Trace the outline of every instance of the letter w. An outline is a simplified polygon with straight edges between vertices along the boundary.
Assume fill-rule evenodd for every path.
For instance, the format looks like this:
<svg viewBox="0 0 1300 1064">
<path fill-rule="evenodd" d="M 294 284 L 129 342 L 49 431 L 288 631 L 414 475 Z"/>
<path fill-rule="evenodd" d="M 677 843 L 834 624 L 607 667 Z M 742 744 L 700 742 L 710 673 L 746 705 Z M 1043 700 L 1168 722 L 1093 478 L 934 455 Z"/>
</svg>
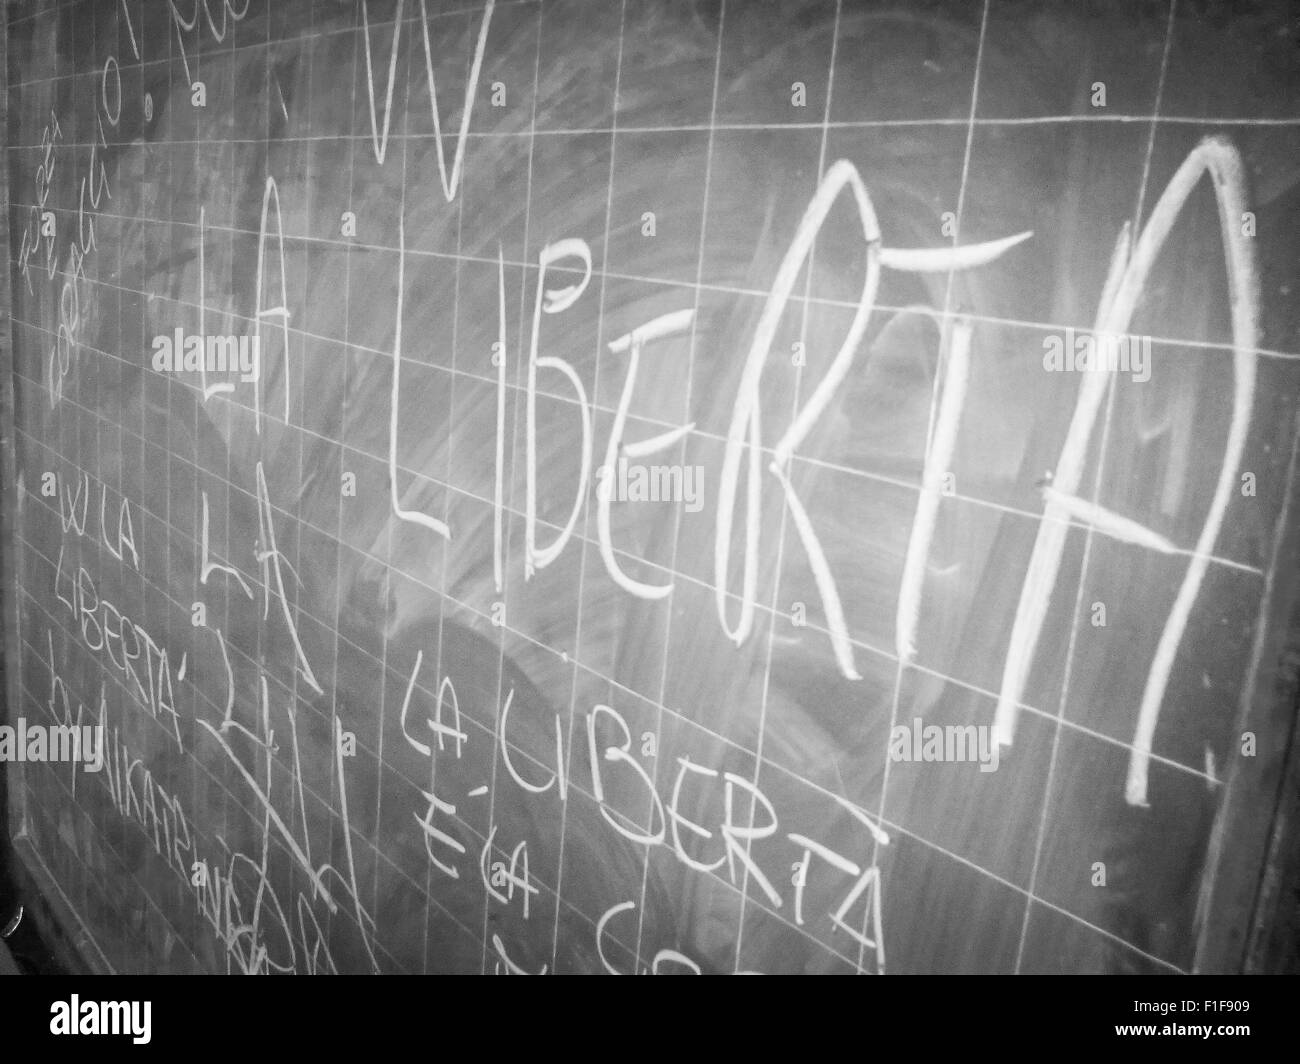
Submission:
<svg viewBox="0 0 1300 1064">
<path fill-rule="evenodd" d="M 422 36 L 439 174 L 445 198 L 449 202 L 455 197 L 462 171 L 465 144 L 481 71 L 487 37 L 496 0 L 488 0 L 483 13 L 466 91 L 450 176 L 448 176 L 434 74 L 425 0 L 420 0 Z M 391 119 L 392 101 L 403 11 L 405 0 L 398 0 L 388 67 L 382 134 L 379 129 L 376 111 L 374 77 L 368 18 L 368 4 L 363 2 L 363 26 L 365 35 L 367 80 L 373 146 L 378 164 L 383 165 L 386 155 Z"/>
</svg>

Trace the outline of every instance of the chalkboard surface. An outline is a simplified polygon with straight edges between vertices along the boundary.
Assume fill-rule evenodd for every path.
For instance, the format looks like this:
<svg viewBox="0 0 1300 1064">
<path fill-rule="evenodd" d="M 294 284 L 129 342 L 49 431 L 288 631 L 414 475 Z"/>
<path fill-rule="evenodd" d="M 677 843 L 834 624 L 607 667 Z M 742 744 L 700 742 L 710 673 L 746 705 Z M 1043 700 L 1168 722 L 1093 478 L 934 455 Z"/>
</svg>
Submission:
<svg viewBox="0 0 1300 1064">
<path fill-rule="evenodd" d="M 13 419 L 8 644 L 11 834 L 78 934 L 88 967 L 125 972 L 1168 972 L 1241 968 L 1294 708 L 1276 699 L 1296 581 L 1300 99 L 1295 22 L 1280 3 L 637 0 L 75 0 L 9 4 L 7 82 Z M 84 727 L 80 762 L 50 761 L 30 737 Z"/>
</svg>

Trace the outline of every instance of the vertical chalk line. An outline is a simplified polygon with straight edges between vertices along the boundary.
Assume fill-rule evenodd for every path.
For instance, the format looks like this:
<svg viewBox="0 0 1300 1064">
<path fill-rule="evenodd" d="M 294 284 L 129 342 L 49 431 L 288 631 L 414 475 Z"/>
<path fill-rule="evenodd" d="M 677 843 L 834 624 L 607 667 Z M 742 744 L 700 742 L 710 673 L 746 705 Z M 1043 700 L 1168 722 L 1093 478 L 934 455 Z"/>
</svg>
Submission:
<svg viewBox="0 0 1300 1064">
<path fill-rule="evenodd" d="M 604 267 L 608 260 L 615 168 L 627 0 L 621 0 L 610 132 L 610 156 L 607 177 L 607 193 L 605 205 L 603 246 L 601 258 L 601 277 L 598 300 L 593 383 L 591 395 L 593 403 L 598 396 L 604 327 L 604 312 L 606 285 Z M 568 802 L 561 794 L 561 826 L 555 892 L 556 900 L 552 937 L 551 971 L 557 971 L 560 918 L 563 903 L 562 893 Z M 574 631 L 574 657 L 577 658 L 581 646 L 586 559 L 589 536 L 583 535 L 580 539 L 577 592 L 577 612 Z M 569 731 L 566 751 L 556 753 L 564 759 L 566 776 L 570 770 L 577 694 L 577 664 L 570 664 L 570 692 L 568 712 Z M 583 529 L 590 525 L 590 492 L 583 501 Z M 538 284 L 543 281 L 539 271 Z"/>
<path fill-rule="evenodd" d="M 1085 530 L 1085 539 L 1062 681 L 1053 728 L 1047 775 L 1036 833 L 1035 846 L 1018 944 L 1014 972 L 1021 974 L 1030 920 L 1037 897 L 1036 890 L 1049 811 L 1053 801 L 1052 787 L 1058 762 L 1060 742 L 1073 676 L 1081 613 L 1094 539 L 1094 529 L 1090 524 Z M 1136 205 L 1131 224 L 1134 244 L 1138 240 L 1157 127 L 1157 116 L 1161 105 L 1176 15 L 1177 0 L 1170 0 L 1161 62 Z M 1108 390 L 1107 403 L 1092 488 L 1092 503 L 1099 504 L 1117 390 L 1113 381 Z"/>
<path fill-rule="evenodd" d="M 780 511 L 772 592 L 772 613 L 769 617 L 768 632 L 764 656 L 764 672 L 760 702 L 752 785 L 757 789 L 761 773 L 777 619 L 776 612 L 780 596 L 787 519 L 790 513 L 789 501 L 783 501 Z M 820 129 L 818 163 L 814 188 L 818 188 L 825 173 L 828 133 L 833 94 L 835 67 L 838 56 L 838 41 L 843 0 L 836 0 L 822 120 Z M 804 296 L 800 311 L 800 341 L 806 345 L 808 322 L 808 297 L 811 293 L 816 264 L 816 240 L 815 236 L 804 265 L 805 275 Z M 741 972 L 745 915 L 748 905 L 749 865 L 743 862 L 740 912 L 732 971 Z M 798 415 L 805 365 L 795 366 L 795 382 L 791 405 L 791 417 Z M 756 803 L 752 793 L 749 798 L 749 831 L 753 831 Z M 746 838 L 745 855 L 752 853 L 752 838 Z M 751 455 L 751 461 L 756 461 L 759 456 Z"/>
</svg>

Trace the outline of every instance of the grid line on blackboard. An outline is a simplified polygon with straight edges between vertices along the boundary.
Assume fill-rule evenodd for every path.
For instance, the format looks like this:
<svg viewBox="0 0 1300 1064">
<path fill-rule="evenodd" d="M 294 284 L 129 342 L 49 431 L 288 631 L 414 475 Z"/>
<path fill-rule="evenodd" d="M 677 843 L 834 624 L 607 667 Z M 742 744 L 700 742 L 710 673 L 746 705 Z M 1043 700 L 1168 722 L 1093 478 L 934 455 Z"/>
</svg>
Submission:
<svg viewBox="0 0 1300 1064">
<path fill-rule="evenodd" d="M 970 95 L 961 171 L 956 204 L 952 241 L 955 246 L 962 233 L 962 220 L 967 190 L 989 14 L 989 0 L 983 0 Z M 932 380 L 926 432 L 924 437 L 927 451 L 933 438 L 942 382 L 946 383 L 947 367 L 944 348 L 948 347 L 950 352 L 955 323 L 950 320 L 955 269 L 948 269 L 946 277 L 942 311 L 943 335 L 949 338 L 947 344 L 941 342 Z M 895 663 L 893 690 L 890 702 L 889 736 L 893 736 L 901 706 L 903 679 L 908 664 L 900 656 Z M 893 759 L 886 755 L 880 785 L 880 800 L 875 812 L 877 823 L 884 822 L 888 797 L 888 785 Z M 871 910 L 864 904 L 861 933 L 862 939 L 866 939 Z M 880 840 L 873 837 L 872 866 L 879 867 Z M 866 943 L 860 939 L 858 954 L 858 971 L 862 971 Z M 877 943 L 878 954 L 883 951 L 883 943 Z M 1032 892 L 1026 904 L 1033 905 Z M 874 888 L 877 892 L 882 887 L 877 883 Z"/>
<path fill-rule="evenodd" d="M 618 121 L 622 74 L 627 0 L 620 0 L 616 58 L 612 100 L 612 113 L 603 226 L 602 263 L 608 260 L 610 224 L 612 214 L 614 179 L 617 156 Z M 578 655 L 582 646 L 585 574 L 589 537 L 583 535 L 580 540 L 574 632 L 574 657 Z M 595 339 L 595 362 L 591 396 L 593 406 L 599 389 L 602 346 L 605 342 L 605 279 L 602 275 L 600 282 Z M 570 669 L 568 712 L 569 733 L 566 748 L 562 754 L 566 775 L 571 777 L 574 726 L 578 692 L 577 667 Z M 568 820 L 568 802 L 561 800 L 557 869 L 557 895 L 563 883 Z M 550 971 L 556 971 L 559 961 L 560 929 L 560 913 L 557 905 L 552 930 Z M 633 972 L 641 971 L 640 938 L 639 933 L 634 950 Z M 583 521 L 586 526 L 590 523 L 590 493 L 582 503 Z M 535 77 L 533 100 L 533 117 L 535 126 L 537 86 L 540 77 Z M 539 60 L 538 75 L 540 75 L 540 45 L 541 31 L 539 26 Z M 539 21 L 543 9 L 539 8 Z"/>
<path fill-rule="evenodd" d="M 826 173 L 826 150 L 843 0 L 836 0 L 831 36 L 823 113 L 818 146 L 817 181 L 819 187 Z M 761 775 L 775 642 L 775 623 L 768 623 L 755 750 L 755 760 L 752 783 L 756 792 Z M 780 596 L 789 505 L 781 506 L 776 545 L 775 574 L 772 584 L 770 611 L 774 617 Z M 806 345 L 808 334 L 808 310 L 816 259 L 817 244 L 815 238 L 810 245 L 804 265 L 804 299 L 800 304 L 799 343 Z M 734 954 L 733 972 L 740 973 L 741 969 L 751 864 L 746 862 L 743 869 L 741 900 Z M 795 379 L 790 404 L 790 417 L 798 416 L 805 366 L 801 364 L 795 368 Z M 757 801 L 752 793 L 749 797 L 749 808 L 745 854 L 751 860 Z M 860 944 L 855 968 L 862 974 L 862 946 Z M 751 447 L 750 461 L 758 460 Z M 719 505 L 734 505 L 729 498 Z"/>
<path fill-rule="evenodd" d="M 299 243 L 398 254 L 398 247 L 301 234 L 285 234 L 285 244 Z M 1034 330 L 1061 330 L 1061 323 L 980 314 L 963 310 L 959 314 L 974 323 Z M 1153 345 L 1190 348 L 1221 352 L 1226 355 L 1238 349 L 1230 342 L 1156 335 L 1148 337 Z M 591 277 L 676 288 L 694 288 L 692 284 L 673 279 L 602 270 L 592 265 Z M 405 255 L 496 267 L 497 259 L 408 247 Z M 853 301 L 831 297 L 796 294 L 791 292 L 790 303 L 851 310 L 858 305 Z M 700 290 L 720 295 L 766 298 L 769 291 L 715 283 L 700 283 Z M 160 220 L 141 216 L 123 216 L 102 210 L 97 216 L 115 220 L 198 229 L 198 222 Z M 1246 345 L 1241 351 L 1280 361 L 1300 361 L 1300 352 Z M 235 227 L 208 224 L 205 230 L 255 238 L 258 232 Z M 873 309 L 881 313 L 918 313 L 914 307 L 877 302 Z M 537 271 L 538 263 L 505 259 L 505 267 L 526 271 Z M 291 333 L 337 343 L 345 341 L 315 334 L 290 326 Z M 580 274 L 585 271 L 557 264 L 547 266 L 547 272 Z M 925 313 L 941 318 L 955 317 L 959 312 L 935 307 Z M 257 318 L 231 309 L 222 312 L 235 320 L 254 322 Z M 360 350 L 386 357 L 392 352 L 355 345 Z M 177 305 L 194 307 L 198 305 L 185 300 L 171 299 Z M 20 209 L 35 209 L 38 205 L 14 203 Z M 62 211 L 75 215 L 75 209 L 54 207 L 55 213 Z M 141 295 L 153 297 L 156 293 L 126 289 Z M 556 400 L 573 402 L 572 398 L 556 395 Z M 110 284 L 106 281 L 87 278 L 91 283 Z"/>
<path fill-rule="evenodd" d="M 1089 525 L 1086 531 L 1060 693 L 1058 697 L 1042 805 L 1037 828 L 1029 882 L 1030 902 L 1026 905 L 1016 953 L 1015 974 L 1021 974 L 1033 903 L 1050 808 L 1055 800 L 1052 787 L 1056 772 L 1062 727 L 1066 715 L 1089 566 L 1092 557 L 1095 529 Z M 1157 126 L 1154 115 L 1158 115 L 1164 90 L 1170 49 L 1176 20 L 1177 0 L 1169 0 L 1161 62 L 1136 203 L 1131 221 L 1132 231 L 1139 233 L 1153 153 Z M 1092 488 L 1092 504 L 1099 505 L 1117 390 L 1112 386 L 1108 390 L 1106 407 Z"/>
<path fill-rule="evenodd" d="M 540 82 L 543 19 L 544 7 L 539 2 L 536 13 L 533 79 L 530 106 L 528 153 L 523 232 L 523 246 L 527 249 L 532 233 L 532 195 L 535 155 L 535 137 L 538 89 Z M 495 729 L 501 727 L 502 688 L 504 684 L 506 648 L 508 629 L 510 582 L 503 577 L 501 590 L 502 617 L 498 629 L 499 642 Z M 518 479 L 515 472 L 518 461 L 519 446 L 512 446 L 509 461 L 509 494 L 506 501 L 510 518 L 504 533 L 504 543 L 508 544 L 519 520 L 514 515 L 513 502 Z M 490 779 L 488 825 L 492 829 L 496 802 L 499 759 L 494 745 Z M 488 931 L 491 914 L 491 899 L 485 896 L 483 904 L 482 955 L 481 972 L 486 974 L 488 957 Z M 522 348 L 527 310 L 527 285 L 522 285 L 520 295 L 517 334 Z M 512 438 L 517 440 L 521 404 L 517 401 L 518 387 L 516 383 L 516 400 L 512 414 Z M 526 371 L 524 358 L 516 359 L 516 382 Z M 530 565 L 528 535 L 525 527 L 525 566 Z M 538 280 L 539 298 L 541 277 L 539 272 Z M 563 861 L 562 851 L 556 860 Z"/>
</svg>

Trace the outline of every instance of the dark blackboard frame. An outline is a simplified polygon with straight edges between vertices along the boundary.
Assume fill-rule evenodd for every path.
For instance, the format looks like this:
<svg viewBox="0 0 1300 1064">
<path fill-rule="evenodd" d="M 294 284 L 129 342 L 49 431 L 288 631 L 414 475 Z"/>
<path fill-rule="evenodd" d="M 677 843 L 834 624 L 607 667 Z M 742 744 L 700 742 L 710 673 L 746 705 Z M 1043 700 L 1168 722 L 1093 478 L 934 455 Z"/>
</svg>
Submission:
<svg viewBox="0 0 1300 1064">
<path fill-rule="evenodd" d="M 1243 731 L 1252 728 L 1289 736 L 1282 748 L 1271 753 L 1267 770 L 1250 778 L 1238 772 L 1229 779 L 1211 843 L 1213 856 L 1201 885 L 1206 915 L 1197 945 L 1195 971 L 1274 971 L 1295 911 L 1296 853 L 1300 839 L 1300 804 L 1296 803 L 1300 763 L 1295 702 L 1300 688 L 1300 584 L 1293 561 L 1300 559 L 1300 532 L 1295 519 L 1297 499 L 1279 516 L 1273 581 L 1262 607 L 1249 684 L 1239 703 Z M 16 495 L 12 433 L 13 415 L 12 346 L 8 311 L 8 226 L 0 237 L 6 252 L 3 280 L 5 295 L 4 329 L 0 342 L 0 425 L 3 431 L 3 507 L 0 511 L 0 556 L 3 560 L 3 630 L 5 662 L 17 661 L 16 628 L 13 622 L 18 610 L 12 528 Z M 61 896 L 33 847 L 24 843 L 21 828 L 15 841 L 16 869 L 25 892 L 40 898 L 43 911 L 60 932 L 60 951 L 92 970 L 105 970 L 101 962 L 93 959 L 94 941 Z M 14 670 L 4 669 L 7 707 L 20 705 Z M 22 789 L 4 784 L 0 804 L 8 847 L 7 791 L 13 789 L 22 801 Z M 0 188 L 8 205 L 7 166 L 0 178 Z M 1289 478 L 1295 483 L 1296 454 L 1293 449 Z"/>
<path fill-rule="evenodd" d="M 20 924 L 12 930 L 27 943 L 36 943 L 41 956 L 37 968 L 44 975 L 51 967 L 68 971 L 105 971 L 90 966 L 86 959 L 90 951 L 79 949 L 69 931 L 79 923 L 20 827 L 17 837 L 10 837 L 10 793 L 23 803 L 23 788 L 9 783 L 10 766 L 0 761 L 0 897 L 6 904 L 1 920 L 21 911 Z M 7 723 L 14 707 L 20 704 L 17 670 L 11 667 L 18 654 L 16 559 L 13 547 L 16 494 L 14 435 L 13 350 L 10 303 L 9 175 L 7 161 L 0 169 L 0 200 L 5 206 L 5 224 L 0 227 L 0 285 L 4 286 L 0 307 L 0 648 L 0 686 L 3 690 L 0 723 Z M 8 70 L 8 13 L 0 21 L 0 69 Z M 8 114 L 8 77 L 0 78 L 0 114 Z"/>
<path fill-rule="evenodd" d="M 0 645 L 4 649 L 0 662 L 0 684 L 3 688 L 4 705 L 0 707 L 0 723 L 8 722 L 11 706 L 17 704 L 17 683 L 7 666 L 16 650 L 16 596 L 12 594 L 14 565 L 11 556 L 14 494 L 12 490 L 14 461 L 11 431 L 14 410 L 12 377 L 13 371 L 9 275 L 10 247 L 8 218 L 9 190 L 7 161 L 0 169 L 0 199 L 5 205 L 5 223 L 0 230 L 0 281 L 4 297 L 0 302 L 0 592 Z M 11 891 L 9 870 L 16 864 L 9 835 L 7 767 L 0 762 L 0 899 L 5 899 Z M 8 20 L 0 18 L 0 68 L 6 72 L 0 88 L 0 112 L 8 114 Z M 0 921 L 7 915 L 0 912 Z"/>
<path fill-rule="evenodd" d="M 1300 795 L 1300 526 L 1295 489 L 1300 468 L 1300 437 L 1291 452 L 1288 476 L 1291 487 L 1289 503 L 1278 516 L 1273 584 L 1266 589 L 1248 688 L 1242 696 L 1241 731 L 1267 729 L 1288 738 L 1261 771 L 1245 773 L 1235 764 L 1210 844 L 1215 858 L 1208 863 L 1202 889 L 1208 902 L 1196 952 L 1195 973 L 1261 973 L 1300 972 Z M 1261 855 L 1254 863 L 1235 859 L 1234 848 Z M 1266 819 L 1258 814 L 1261 808 L 1272 810 Z"/>
</svg>

